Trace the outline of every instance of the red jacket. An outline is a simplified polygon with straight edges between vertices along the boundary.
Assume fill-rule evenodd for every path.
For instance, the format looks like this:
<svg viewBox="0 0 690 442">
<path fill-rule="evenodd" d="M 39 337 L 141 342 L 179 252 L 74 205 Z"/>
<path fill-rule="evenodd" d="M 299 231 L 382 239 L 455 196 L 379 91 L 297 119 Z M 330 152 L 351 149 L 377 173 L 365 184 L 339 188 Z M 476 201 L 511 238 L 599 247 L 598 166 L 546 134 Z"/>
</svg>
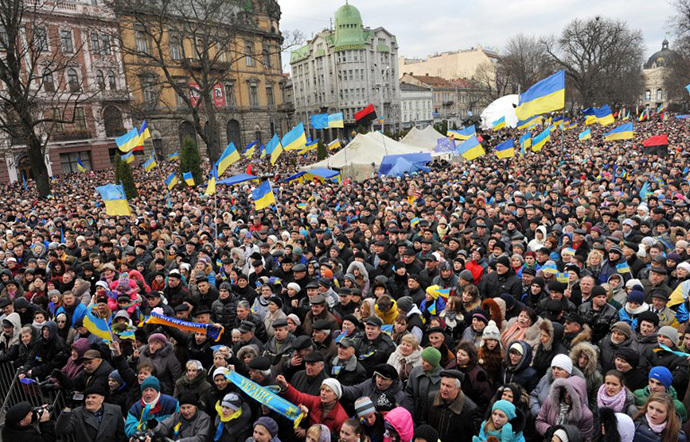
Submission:
<svg viewBox="0 0 690 442">
<path fill-rule="evenodd" d="M 338 435 L 342 424 L 348 419 L 348 415 L 340 403 L 337 403 L 331 412 L 325 417 L 323 417 L 323 410 L 320 397 L 299 392 L 291 384 L 286 391 L 281 395 L 287 400 L 297 405 L 305 405 L 310 411 L 308 416 L 310 425 L 317 424 L 322 424 L 328 427 L 332 434 Z"/>
</svg>

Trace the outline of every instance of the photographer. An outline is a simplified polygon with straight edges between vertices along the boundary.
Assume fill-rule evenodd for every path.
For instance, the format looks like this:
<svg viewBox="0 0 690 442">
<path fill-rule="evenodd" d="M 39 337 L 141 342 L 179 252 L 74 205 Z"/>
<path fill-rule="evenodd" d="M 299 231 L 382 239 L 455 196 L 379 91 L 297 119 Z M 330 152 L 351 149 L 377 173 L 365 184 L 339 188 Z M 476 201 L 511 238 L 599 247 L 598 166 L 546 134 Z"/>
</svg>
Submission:
<svg viewBox="0 0 690 442">
<path fill-rule="evenodd" d="M 16 442 L 53 442 L 56 440 L 55 433 L 55 423 L 50 420 L 50 411 L 46 404 L 34 410 L 29 402 L 22 402 L 13 406 L 7 411 L 5 419 L 5 424 L 2 430 L 2 440 Z"/>
<path fill-rule="evenodd" d="M 85 404 L 72 410 L 65 408 L 58 418 L 56 427 L 58 436 L 73 435 L 78 441 L 123 442 L 127 440 L 124 430 L 124 419 L 120 407 L 116 405 L 105 403 L 106 391 L 102 386 L 93 385 L 83 390 Z"/>
</svg>

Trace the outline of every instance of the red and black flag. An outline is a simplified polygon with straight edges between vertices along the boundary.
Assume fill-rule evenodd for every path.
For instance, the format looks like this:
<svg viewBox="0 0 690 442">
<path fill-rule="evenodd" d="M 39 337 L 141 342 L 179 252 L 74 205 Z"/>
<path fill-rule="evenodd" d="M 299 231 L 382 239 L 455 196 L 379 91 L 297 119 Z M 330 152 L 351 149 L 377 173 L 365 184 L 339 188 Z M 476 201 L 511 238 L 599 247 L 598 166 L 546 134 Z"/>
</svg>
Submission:
<svg viewBox="0 0 690 442">
<path fill-rule="evenodd" d="M 377 118 L 377 116 L 374 105 L 370 104 L 360 111 L 355 114 L 355 119 L 357 124 L 364 125 L 368 125 Z"/>
</svg>

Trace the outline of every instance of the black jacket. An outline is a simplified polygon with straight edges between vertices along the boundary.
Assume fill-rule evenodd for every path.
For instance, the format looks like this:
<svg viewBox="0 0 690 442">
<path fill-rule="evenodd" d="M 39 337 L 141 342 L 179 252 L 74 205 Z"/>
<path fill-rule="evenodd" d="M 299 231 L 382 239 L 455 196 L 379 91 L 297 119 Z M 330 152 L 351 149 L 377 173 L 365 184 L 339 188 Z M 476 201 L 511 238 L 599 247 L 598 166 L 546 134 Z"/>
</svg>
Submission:
<svg viewBox="0 0 690 442">
<path fill-rule="evenodd" d="M 56 442 L 55 429 L 55 422 L 51 421 L 39 423 L 40 433 L 33 424 L 26 427 L 19 427 L 15 425 L 6 424 L 2 430 L 0 439 L 4 441 L 19 442 Z"/>
<path fill-rule="evenodd" d="M 61 413 L 57 420 L 56 428 L 56 432 L 59 436 L 66 435 L 71 435 L 77 440 L 81 442 L 122 442 L 127 441 L 124 429 L 124 419 L 121 410 L 119 406 L 107 403 L 103 403 L 103 412 L 100 423 L 94 414 L 88 411 L 83 407 L 79 407 L 69 412 Z"/>
<path fill-rule="evenodd" d="M 512 295 L 514 299 L 518 300 L 521 298 L 522 290 L 522 281 L 511 267 L 505 274 L 500 275 L 495 271 L 483 277 L 479 289 L 484 298 L 492 297 L 493 298 L 497 297 L 504 293 L 507 293 Z"/>
<path fill-rule="evenodd" d="M 471 442 L 474 435 L 478 434 L 478 430 L 481 423 L 481 416 L 475 403 L 468 397 L 464 393 L 460 392 L 455 400 L 447 405 L 438 392 L 430 395 L 429 399 L 431 404 L 427 412 L 427 417 L 426 422 L 437 430 L 440 442 Z"/>
</svg>

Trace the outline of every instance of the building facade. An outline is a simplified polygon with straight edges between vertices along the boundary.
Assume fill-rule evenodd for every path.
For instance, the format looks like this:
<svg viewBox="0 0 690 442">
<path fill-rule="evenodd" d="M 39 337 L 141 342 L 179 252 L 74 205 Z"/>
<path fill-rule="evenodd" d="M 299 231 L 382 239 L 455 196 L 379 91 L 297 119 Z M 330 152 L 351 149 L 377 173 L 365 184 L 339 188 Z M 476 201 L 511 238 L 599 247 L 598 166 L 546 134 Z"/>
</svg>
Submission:
<svg viewBox="0 0 690 442">
<path fill-rule="evenodd" d="M 118 44 L 118 27 L 116 18 L 112 11 L 98 2 L 82 0 L 68 2 L 46 3 L 36 9 L 37 15 L 24 14 L 31 37 L 20 39 L 29 51 L 37 50 L 39 54 L 34 61 L 26 61 L 25 68 L 34 67 L 36 81 L 30 86 L 36 89 L 35 104 L 45 118 L 67 122 L 52 125 L 50 130 L 46 129 L 45 136 L 49 136 L 45 157 L 48 173 L 52 176 L 76 172 L 78 159 L 88 169 L 104 169 L 112 167 L 112 157 L 116 149 L 114 138 L 125 133 L 125 127 L 130 126 L 129 113 L 130 97 L 124 75 L 122 57 Z M 15 182 L 32 176 L 31 167 L 24 140 L 3 134 L 2 145 L 5 160 L 0 162 L 0 182 Z"/>
<path fill-rule="evenodd" d="M 434 122 L 433 91 L 429 88 L 407 83 L 400 83 L 401 97 L 401 123 L 403 129 L 414 127 L 422 128 Z"/>
<path fill-rule="evenodd" d="M 643 73 L 645 89 L 640 101 L 641 107 L 646 107 L 655 108 L 661 105 L 667 107 L 669 103 L 669 95 L 664 84 L 669 67 L 669 63 L 676 55 L 675 51 L 670 50 L 668 40 L 664 39 L 661 50 L 653 54 L 643 66 Z"/>
<path fill-rule="evenodd" d="M 401 57 L 398 60 L 399 72 L 420 76 L 426 75 L 439 77 L 447 79 L 472 79 L 475 75 L 480 67 L 484 65 L 492 68 L 499 60 L 498 53 L 478 46 L 478 47 L 466 50 L 447 52 L 427 57 L 426 59 L 416 59 Z"/>
<path fill-rule="evenodd" d="M 156 52 L 156 33 L 147 28 L 145 18 L 123 16 L 121 28 L 126 78 L 133 95 L 133 103 L 138 119 L 147 119 L 154 147 L 159 155 L 165 155 L 178 150 L 184 138 L 189 135 L 196 143 L 202 156 L 206 153 L 206 147 L 194 128 L 192 111 L 189 105 L 171 85 L 161 66 L 163 62 L 176 85 L 188 94 L 192 105 L 196 107 L 199 84 L 194 79 L 209 78 L 206 83 L 213 85 L 213 107 L 219 131 L 219 144 L 224 147 L 231 141 L 240 149 L 255 140 L 265 144 L 275 133 L 284 133 L 289 129 L 287 108 L 284 99 L 286 79 L 283 75 L 280 55 L 282 40 L 279 24 L 281 12 L 275 0 L 250 0 L 243 8 L 233 12 L 231 17 L 219 17 L 216 22 L 200 23 L 207 28 L 201 31 L 211 43 L 191 40 L 189 29 L 199 29 L 199 23 L 175 23 L 179 18 L 171 17 L 160 36 L 161 46 L 166 50 Z M 201 102 L 198 107 L 199 123 L 207 128 L 210 113 Z M 146 55 L 150 50 L 159 65 L 150 62 Z"/>
<path fill-rule="evenodd" d="M 335 14 L 335 30 L 326 29 L 320 32 L 304 46 L 292 52 L 290 61 L 292 73 L 296 120 L 308 123 L 311 114 L 342 112 L 346 127 L 355 127 L 355 113 L 374 103 L 378 117 L 385 117 L 384 122 L 386 130 L 397 130 L 400 126 L 400 92 L 397 67 L 398 47 L 395 36 L 382 27 L 374 28 L 364 27 L 360 13 L 354 6 L 347 4 L 338 9 Z"/>
<path fill-rule="evenodd" d="M 408 84 L 429 89 L 432 94 L 433 118 L 435 122 L 447 121 L 449 123 L 455 123 L 459 126 L 466 117 L 473 115 L 478 115 L 481 110 L 479 107 L 479 91 L 473 84 L 468 81 L 460 79 L 454 80 L 448 80 L 437 76 L 429 75 L 412 75 L 406 72 L 400 80 L 401 84 Z"/>
</svg>

